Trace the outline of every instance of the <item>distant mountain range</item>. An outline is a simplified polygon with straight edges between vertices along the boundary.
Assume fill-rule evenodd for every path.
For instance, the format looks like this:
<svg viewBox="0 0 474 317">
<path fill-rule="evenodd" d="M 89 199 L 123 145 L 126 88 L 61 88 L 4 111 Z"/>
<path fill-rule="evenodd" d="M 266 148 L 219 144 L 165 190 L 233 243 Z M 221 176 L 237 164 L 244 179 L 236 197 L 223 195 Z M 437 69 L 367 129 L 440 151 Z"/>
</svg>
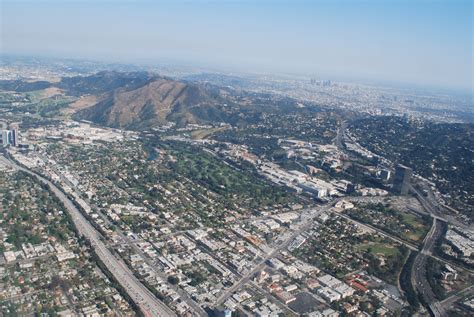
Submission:
<svg viewBox="0 0 474 317">
<path fill-rule="evenodd" d="M 13 90 L 21 92 L 37 90 L 52 87 L 60 88 L 65 94 L 73 96 L 96 95 L 98 102 L 90 107 L 80 110 L 74 114 L 74 118 L 87 120 L 113 127 L 136 129 L 148 128 L 171 121 L 181 125 L 189 123 L 202 123 L 227 121 L 228 115 L 224 108 L 232 104 L 224 90 L 215 86 L 178 81 L 145 72 L 123 72 L 106 71 L 88 76 L 66 77 L 57 83 L 42 82 L 27 82 L 19 80 L 0 82 L 0 90 Z"/>
</svg>

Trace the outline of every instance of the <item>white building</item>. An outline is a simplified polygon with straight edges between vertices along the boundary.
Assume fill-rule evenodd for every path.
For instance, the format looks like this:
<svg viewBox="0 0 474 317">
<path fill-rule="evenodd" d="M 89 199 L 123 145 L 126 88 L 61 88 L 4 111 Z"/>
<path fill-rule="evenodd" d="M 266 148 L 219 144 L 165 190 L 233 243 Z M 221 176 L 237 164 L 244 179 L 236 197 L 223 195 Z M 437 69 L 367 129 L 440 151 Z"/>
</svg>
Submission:
<svg viewBox="0 0 474 317">
<path fill-rule="evenodd" d="M 329 302 L 337 301 L 337 300 L 341 299 L 341 294 L 332 289 L 328 287 L 321 287 L 317 292 L 322 298 Z"/>
</svg>

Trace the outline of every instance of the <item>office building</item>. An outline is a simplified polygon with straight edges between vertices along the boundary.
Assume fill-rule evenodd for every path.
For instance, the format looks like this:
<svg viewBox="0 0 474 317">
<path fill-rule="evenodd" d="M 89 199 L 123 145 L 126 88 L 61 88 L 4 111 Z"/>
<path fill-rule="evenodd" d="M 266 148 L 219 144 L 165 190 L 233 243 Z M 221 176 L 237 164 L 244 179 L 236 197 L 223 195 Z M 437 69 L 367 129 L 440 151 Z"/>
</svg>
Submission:
<svg viewBox="0 0 474 317">
<path fill-rule="evenodd" d="M 18 131 L 19 130 L 13 129 L 11 131 L 11 144 L 16 147 L 17 147 L 19 142 L 18 141 L 18 136 L 19 138 Z"/>
<path fill-rule="evenodd" d="M 396 166 L 395 173 L 393 180 L 393 191 L 398 194 L 403 195 L 407 195 L 409 191 L 410 187 L 410 183 L 412 174 L 412 169 L 408 167 L 399 164 L 399 165 Z"/>
<path fill-rule="evenodd" d="M 2 130 L 1 137 L 2 135 L 1 143 L 2 145 L 6 145 L 11 144 L 12 135 L 10 130 Z"/>
<path fill-rule="evenodd" d="M 0 144 L 5 146 L 8 145 L 18 146 L 19 140 L 18 130 L 14 129 L 10 130 L 1 130 L 0 139 Z"/>
</svg>

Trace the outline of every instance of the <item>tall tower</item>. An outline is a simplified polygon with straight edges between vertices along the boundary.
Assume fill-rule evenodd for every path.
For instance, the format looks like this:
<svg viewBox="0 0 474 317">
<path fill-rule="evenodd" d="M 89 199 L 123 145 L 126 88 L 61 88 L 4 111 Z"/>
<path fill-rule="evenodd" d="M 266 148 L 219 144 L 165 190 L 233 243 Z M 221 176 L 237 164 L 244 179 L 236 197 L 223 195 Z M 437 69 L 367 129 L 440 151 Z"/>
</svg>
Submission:
<svg viewBox="0 0 474 317">
<path fill-rule="evenodd" d="M 11 132 L 11 142 L 12 140 L 11 144 L 15 147 L 19 146 L 18 145 L 18 130 L 16 129 L 12 129 Z"/>
<path fill-rule="evenodd" d="M 409 191 L 411 177 L 413 172 L 411 168 L 398 164 L 395 169 L 395 173 L 393 181 L 393 189 L 395 193 L 402 195 L 407 195 Z"/>
</svg>

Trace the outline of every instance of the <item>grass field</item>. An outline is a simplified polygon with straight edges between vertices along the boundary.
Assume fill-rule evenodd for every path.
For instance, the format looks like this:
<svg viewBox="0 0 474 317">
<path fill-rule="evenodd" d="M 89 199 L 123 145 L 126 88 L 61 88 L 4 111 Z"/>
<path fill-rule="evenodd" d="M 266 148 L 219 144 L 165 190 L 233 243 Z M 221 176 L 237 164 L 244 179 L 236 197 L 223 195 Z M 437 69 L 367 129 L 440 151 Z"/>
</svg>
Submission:
<svg viewBox="0 0 474 317">
<path fill-rule="evenodd" d="M 414 216 L 416 215 L 406 213 L 402 213 L 403 221 L 403 223 L 410 225 L 413 229 L 408 232 L 402 234 L 402 237 L 417 242 L 422 240 L 428 231 L 430 227 L 426 224 L 422 222 L 424 221 L 418 217 Z"/>
<path fill-rule="evenodd" d="M 348 214 L 355 219 L 375 226 L 404 240 L 411 241 L 415 243 L 420 243 L 428 232 L 431 224 L 430 219 L 424 216 L 420 216 L 399 210 L 389 205 L 376 204 L 359 205 L 357 209 L 347 211 Z"/>
<path fill-rule="evenodd" d="M 371 253 L 376 254 L 387 256 L 391 256 L 396 255 L 399 253 L 398 249 L 389 245 L 382 243 L 368 243 L 364 244 L 360 244 L 355 247 L 360 251 L 365 251 L 370 250 Z"/>
<path fill-rule="evenodd" d="M 30 97 L 31 102 L 36 102 L 40 100 L 42 95 L 43 90 L 39 90 L 35 91 L 27 92 L 25 94 L 29 99 Z"/>
</svg>

